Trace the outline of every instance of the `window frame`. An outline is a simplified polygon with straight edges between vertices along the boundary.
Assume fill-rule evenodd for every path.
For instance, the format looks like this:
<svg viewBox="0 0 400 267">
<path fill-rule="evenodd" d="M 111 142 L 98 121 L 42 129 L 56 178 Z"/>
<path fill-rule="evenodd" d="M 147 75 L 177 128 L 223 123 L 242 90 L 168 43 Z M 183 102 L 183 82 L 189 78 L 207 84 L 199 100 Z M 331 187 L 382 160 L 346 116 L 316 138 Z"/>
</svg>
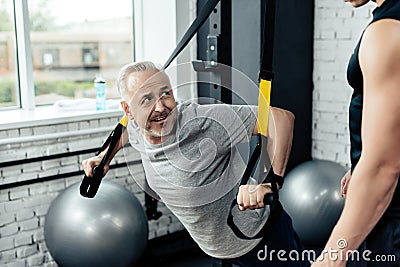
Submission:
<svg viewBox="0 0 400 267">
<path fill-rule="evenodd" d="M 29 24 L 28 5 L 27 0 L 13 0 L 14 15 L 16 48 L 16 64 L 17 80 L 16 85 L 19 92 L 20 108 L 27 110 L 34 110 L 35 108 L 34 82 L 33 77 L 32 53 L 31 46 Z"/>
</svg>

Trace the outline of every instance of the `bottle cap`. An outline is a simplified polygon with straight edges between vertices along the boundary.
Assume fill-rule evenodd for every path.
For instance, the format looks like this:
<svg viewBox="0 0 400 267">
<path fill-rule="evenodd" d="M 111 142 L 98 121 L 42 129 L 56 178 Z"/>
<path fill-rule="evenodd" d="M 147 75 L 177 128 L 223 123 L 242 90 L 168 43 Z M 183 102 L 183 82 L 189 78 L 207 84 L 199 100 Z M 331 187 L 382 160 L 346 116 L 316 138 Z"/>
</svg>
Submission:
<svg viewBox="0 0 400 267">
<path fill-rule="evenodd" d="M 104 79 L 98 74 L 97 74 L 95 79 L 94 82 L 97 83 L 105 83 L 105 79 Z"/>
</svg>

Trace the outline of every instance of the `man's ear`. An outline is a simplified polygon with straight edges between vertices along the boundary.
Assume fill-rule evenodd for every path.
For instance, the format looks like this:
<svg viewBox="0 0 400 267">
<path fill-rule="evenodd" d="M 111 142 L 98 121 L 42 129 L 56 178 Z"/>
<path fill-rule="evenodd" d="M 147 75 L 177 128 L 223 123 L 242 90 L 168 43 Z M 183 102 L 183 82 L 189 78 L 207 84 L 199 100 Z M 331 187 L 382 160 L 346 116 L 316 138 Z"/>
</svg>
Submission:
<svg viewBox="0 0 400 267">
<path fill-rule="evenodd" d="M 134 118 L 130 110 L 130 108 L 128 104 L 125 100 L 123 100 L 119 103 L 121 103 L 121 106 L 125 114 L 128 118 L 130 120 L 134 120 Z"/>
</svg>

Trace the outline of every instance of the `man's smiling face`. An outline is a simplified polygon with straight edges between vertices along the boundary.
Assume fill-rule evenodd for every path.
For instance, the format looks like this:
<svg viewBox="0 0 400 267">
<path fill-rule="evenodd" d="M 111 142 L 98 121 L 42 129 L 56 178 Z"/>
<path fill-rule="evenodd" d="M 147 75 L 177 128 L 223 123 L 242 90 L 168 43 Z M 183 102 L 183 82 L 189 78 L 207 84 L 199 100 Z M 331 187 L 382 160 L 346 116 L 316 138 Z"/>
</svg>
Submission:
<svg viewBox="0 0 400 267">
<path fill-rule="evenodd" d="M 163 142 L 168 135 L 170 135 L 174 127 L 176 116 L 176 104 L 172 89 L 167 75 L 161 71 L 144 71 L 130 74 L 126 81 L 129 98 L 129 112 L 131 117 L 143 131 L 144 134 L 148 141 L 153 144 L 158 144 Z M 126 108 L 123 109 L 127 112 Z"/>
</svg>

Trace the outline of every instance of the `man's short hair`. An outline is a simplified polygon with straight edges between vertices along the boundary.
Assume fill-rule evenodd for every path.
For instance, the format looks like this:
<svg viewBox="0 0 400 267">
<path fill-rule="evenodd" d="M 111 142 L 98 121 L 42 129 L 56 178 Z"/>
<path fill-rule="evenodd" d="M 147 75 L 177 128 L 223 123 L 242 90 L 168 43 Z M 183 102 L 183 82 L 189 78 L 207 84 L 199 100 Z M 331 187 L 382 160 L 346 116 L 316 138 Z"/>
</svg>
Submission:
<svg viewBox="0 0 400 267">
<path fill-rule="evenodd" d="M 133 62 L 126 65 L 122 67 L 119 73 L 117 80 L 117 87 L 120 94 L 124 100 L 127 95 L 127 90 L 128 92 L 127 84 L 126 80 L 129 75 L 136 72 L 155 71 L 157 71 L 155 72 L 161 71 L 161 67 L 158 66 L 152 62 L 148 61 L 143 61 L 139 62 Z"/>
</svg>

